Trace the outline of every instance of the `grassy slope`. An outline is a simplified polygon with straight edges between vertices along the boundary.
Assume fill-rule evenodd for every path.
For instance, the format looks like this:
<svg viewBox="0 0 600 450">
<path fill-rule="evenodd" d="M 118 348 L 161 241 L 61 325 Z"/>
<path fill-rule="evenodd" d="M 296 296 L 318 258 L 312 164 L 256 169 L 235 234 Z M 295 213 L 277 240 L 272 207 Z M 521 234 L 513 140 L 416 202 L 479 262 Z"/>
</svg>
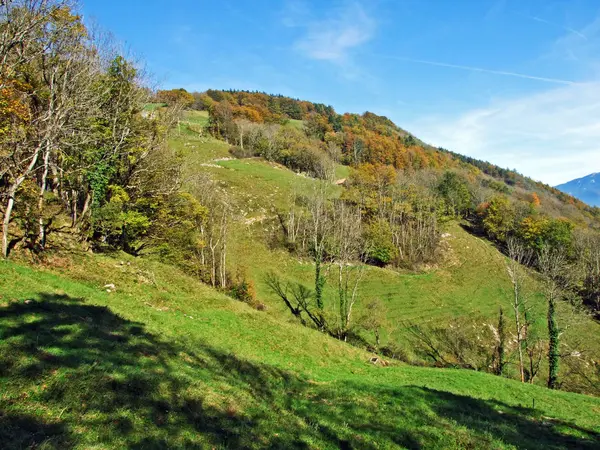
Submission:
<svg viewBox="0 0 600 450">
<path fill-rule="evenodd" d="M 79 256 L 49 260 L 52 270 L 4 262 L 0 266 L 0 392 L 0 440 L 5 448 L 23 448 L 37 443 L 42 448 L 179 448 L 197 446 L 308 448 L 389 448 L 395 446 L 415 447 L 537 448 L 592 447 L 599 434 L 600 399 L 548 390 L 474 372 L 421 368 L 399 365 L 383 368 L 367 364 L 369 355 L 309 329 L 285 323 L 217 293 L 172 268 L 141 259 Z M 116 291 L 109 293 L 102 287 L 108 282 L 116 284 Z"/>
<path fill-rule="evenodd" d="M 409 321 L 415 322 L 448 323 L 454 318 L 468 316 L 495 321 L 499 307 L 510 310 L 511 287 L 506 273 L 505 258 L 492 244 L 468 233 L 456 223 L 445 224 L 445 262 L 438 268 L 433 268 L 421 274 L 407 273 L 371 268 L 368 272 L 361 289 L 362 300 L 357 306 L 356 315 L 360 315 L 362 305 L 374 298 L 383 299 L 389 310 L 389 324 L 384 336 L 400 342 L 404 341 L 402 322 Z M 285 307 L 269 290 L 263 281 L 265 272 L 273 270 L 289 280 L 302 281 L 309 287 L 313 282 L 313 268 L 308 261 L 299 260 L 283 250 L 270 248 L 267 241 L 279 226 L 275 218 L 276 210 L 285 210 L 293 194 L 309 193 L 316 180 L 300 176 L 279 165 L 258 159 L 219 160 L 228 156 L 226 144 L 208 137 L 196 137 L 185 134 L 173 140 L 173 144 L 184 150 L 188 172 L 207 171 L 224 189 L 240 217 L 233 226 L 230 248 L 230 264 L 232 271 L 237 267 L 245 267 L 256 284 L 260 300 L 268 305 L 273 315 L 287 317 Z M 583 318 L 569 328 L 563 336 L 567 340 L 587 335 L 586 346 L 594 352 L 600 351 L 600 324 Z M 536 308 L 537 323 L 541 329 L 545 326 L 544 300 L 532 293 L 532 302 Z M 348 177 L 348 168 L 340 165 L 339 177 Z M 329 295 L 336 295 L 330 286 Z"/>
<path fill-rule="evenodd" d="M 599 436 L 600 399 L 548 390 L 474 372 L 432 369 L 398 365 L 386 368 L 370 366 L 366 353 L 290 322 L 288 313 L 266 289 L 261 278 L 270 269 L 310 284 L 313 268 L 283 251 L 266 246 L 274 208 L 284 207 L 293 191 L 309 191 L 314 181 L 258 159 L 214 161 L 228 156 L 227 145 L 183 128 L 181 134 L 172 144 L 186 155 L 188 173 L 207 170 L 225 188 L 240 213 L 231 237 L 231 266 L 246 266 L 256 282 L 260 299 L 269 305 L 268 312 L 257 312 L 202 285 L 172 268 L 144 259 L 85 255 L 53 256 L 45 268 L 0 262 L 0 448 L 24 448 L 35 445 L 48 448 L 173 448 L 194 447 L 365 448 L 416 447 L 535 448 L 593 447 Z M 442 323 L 455 315 L 479 313 L 493 315 L 507 293 L 502 256 L 492 247 L 451 223 L 446 268 L 413 275 L 372 268 L 367 277 L 362 299 L 381 296 L 390 306 L 391 334 L 397 333 L 397 323 L 405 318 Z M 585 335 L 599 335 L 597 325 L 586 323 Z M 117 292 L 107 293 L 104 284 L 116 283 Z M 207 117 L 190 117 L 202 126 Z"/>
</svg>

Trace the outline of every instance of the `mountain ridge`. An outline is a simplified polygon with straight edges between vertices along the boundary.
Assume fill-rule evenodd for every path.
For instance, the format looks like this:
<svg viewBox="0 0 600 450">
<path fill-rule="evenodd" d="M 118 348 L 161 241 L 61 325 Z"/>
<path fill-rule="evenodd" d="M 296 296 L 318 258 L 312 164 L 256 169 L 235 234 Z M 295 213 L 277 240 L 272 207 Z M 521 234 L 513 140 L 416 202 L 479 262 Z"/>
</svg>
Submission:
<svg viewBox="0 0 600 450">
<path fill-rule="evenodd" d="M 578 178 L 556 186 L 556 188 L 585 202 L 593 206 L 600 206 L 600 183 L 596 183 L 596 178 L 599 178 L 600 172 L 594 172 L 586 176 Z"/>
</svg>

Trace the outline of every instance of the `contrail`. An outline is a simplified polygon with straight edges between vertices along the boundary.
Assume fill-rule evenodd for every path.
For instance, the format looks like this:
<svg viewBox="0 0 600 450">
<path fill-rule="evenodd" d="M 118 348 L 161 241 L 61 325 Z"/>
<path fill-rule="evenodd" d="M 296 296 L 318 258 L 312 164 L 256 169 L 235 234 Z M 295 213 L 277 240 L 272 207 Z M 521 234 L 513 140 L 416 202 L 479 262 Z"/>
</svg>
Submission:
<svg viewBox="0 0 600 450">
<path fill-rule="evenodd" d="M 564 26 L 560 24 L 552 22 L 542 18 L 535 16 L 530 16 L 524 15 L 522 16 L 532 20 L 550 25 L 554 27 L 560 28 L 566 31 L 574 34 L 580 37 L 585 40 L 588 40 L 587 36 L 586 36 L 582 33 L 581 32 L 569 27 Z"/>
<path fill-rule="evenodd" d="M 499 75 L 509 76 L 540 81 L 560 84 L 569 85 L 573 85 L 577 83 L 567 80 L 553 78 L 541 77 L 524 74 L 513 72 L 488 69 L 478 67 L 459 65 L 447 63 L 425 60 L 402 57 L 384 55 L 380 54 L 371 54 L 374 56 L 401 61 L 423 64 L 441 67 L 453 68 L 475 72 L 487 73 Z"/>
</svg>

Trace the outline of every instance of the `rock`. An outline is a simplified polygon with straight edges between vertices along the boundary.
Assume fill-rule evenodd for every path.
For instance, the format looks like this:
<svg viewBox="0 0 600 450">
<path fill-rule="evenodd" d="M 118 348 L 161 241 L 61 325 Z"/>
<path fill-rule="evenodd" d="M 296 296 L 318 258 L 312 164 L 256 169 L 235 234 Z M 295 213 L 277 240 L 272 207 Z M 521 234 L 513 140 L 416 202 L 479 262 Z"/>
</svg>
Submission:
<svg viewBox="0 0 600 450">
<path fill-rule="evenodd" d="M 380 357 L 373 356 L 375 357 L 370 358 L 369 362 L 374 365 L 379 365 L 383 367 L 385 367 L 389 366 L 389 362 L 379 358 Z"/>
</svg>

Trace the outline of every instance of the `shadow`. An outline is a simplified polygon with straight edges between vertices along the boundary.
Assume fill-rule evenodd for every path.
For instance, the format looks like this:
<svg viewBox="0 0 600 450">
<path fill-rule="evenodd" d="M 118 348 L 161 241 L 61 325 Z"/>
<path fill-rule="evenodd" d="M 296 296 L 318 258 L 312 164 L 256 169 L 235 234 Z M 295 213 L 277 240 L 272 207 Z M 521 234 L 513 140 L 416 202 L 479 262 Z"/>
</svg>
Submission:
<svg viewBox="0 0 600 450">
<path fill-rule="evenodd" d="M 82 299 L 42 293 L 37 301 L 14 302 L 0 309 L 0 385 L 8 387 L 0 398 L 0 449 L 93 447 L 142 449 L 217 448 L 338 448 L 343 449 L 403 447 L 407 448 L 456 447 L 488 448 L 503 445 L 525 448 L 597 448 L 599 434 L 565 423 L 545 421 L 534 411 L 415 386 L 392 387 L 344 380 L 328 383 L 318 383 L 272 366 L 248 361 L 199 342 L 167 342 L 146 331 L 143 324 L 124 319 L 104 307 L 88 304 Z"/>
</svg>

